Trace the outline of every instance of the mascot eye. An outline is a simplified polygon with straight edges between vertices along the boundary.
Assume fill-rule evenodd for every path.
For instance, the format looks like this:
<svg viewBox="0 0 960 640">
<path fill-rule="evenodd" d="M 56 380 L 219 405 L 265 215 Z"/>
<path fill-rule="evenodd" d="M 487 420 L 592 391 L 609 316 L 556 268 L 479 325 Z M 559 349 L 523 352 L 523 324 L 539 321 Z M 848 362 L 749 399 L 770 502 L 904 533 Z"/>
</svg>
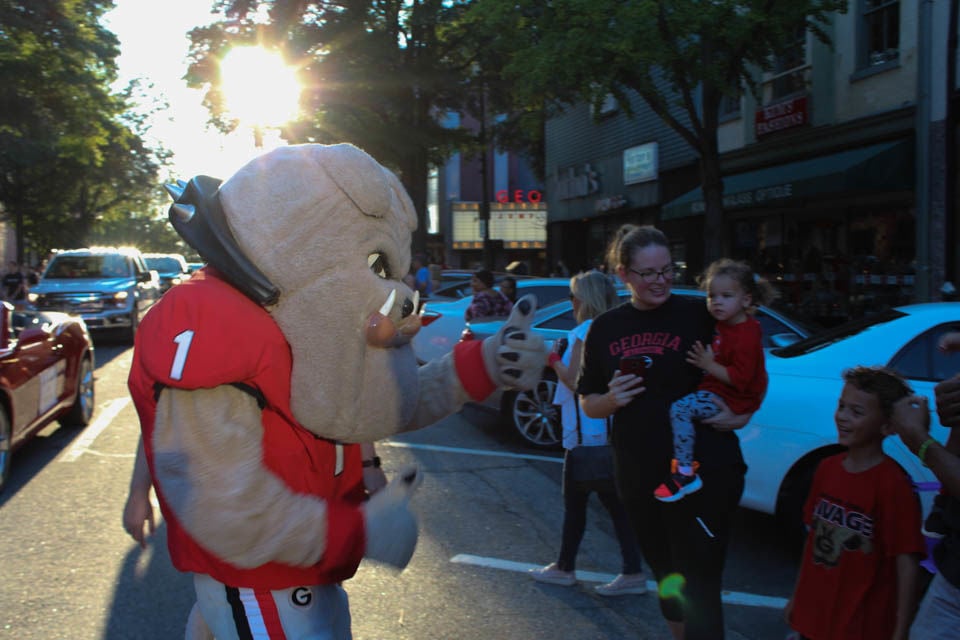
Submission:
<svg viewBox="0 0 960 640">
<path fill-rule="evenodd" d="M 384 254 L 377 252 L 378 253 L 373 253 L 368 256 L 368 266 L 378 277 L 386 279 L 390 277 L 389 269 L 387 260 Z"/>
</svg>

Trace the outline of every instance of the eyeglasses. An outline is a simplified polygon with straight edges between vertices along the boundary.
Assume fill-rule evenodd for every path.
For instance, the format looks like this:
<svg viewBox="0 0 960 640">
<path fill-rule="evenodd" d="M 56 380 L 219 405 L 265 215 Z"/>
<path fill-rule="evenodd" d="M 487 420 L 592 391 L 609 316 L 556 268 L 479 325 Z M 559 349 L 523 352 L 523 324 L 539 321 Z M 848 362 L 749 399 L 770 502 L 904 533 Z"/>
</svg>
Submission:
<svg viewBox="0 0 960 640">
<path fill-rule="evenodd" d="M 629 266 L 627 270 L 635 274 L 645 283 L 650 284 L 655 283 L 660 276 L 666 281 L 672 281 L 676 275 L 676 265 L 668 265 L 659 271 L 647 270 L 643 271 L 639 271 Z"/>
</svg>

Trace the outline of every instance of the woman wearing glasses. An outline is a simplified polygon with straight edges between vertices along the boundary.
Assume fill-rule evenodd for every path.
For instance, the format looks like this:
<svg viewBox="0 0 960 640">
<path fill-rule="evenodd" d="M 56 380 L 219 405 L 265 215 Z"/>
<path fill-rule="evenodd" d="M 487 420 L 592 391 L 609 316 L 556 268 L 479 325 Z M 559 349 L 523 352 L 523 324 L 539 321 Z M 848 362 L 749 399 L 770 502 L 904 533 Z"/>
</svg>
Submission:
<svg viewBox="0 0 960 640">
<path fill-rule="evenodd" d="M 675 272 L 666 235 L 652 226 L 627 226 L 619 230 L 608 252 L 608 260 L 631 293 L 631 301 L 596 317 L 586 340 L 578 388 L 584 413 L 595 418 L 613 417 L 612 441 L 614 446 L 618 488 L 638 536 L 642 552 L 660 586 L 661 610 L 676 640 L 718 640 L 724 637 L 721 597 L 721 582 L 731 520 L 742 494 L 746 469 L 734 429 L 744 426 L 750 415 L 736 416 L 719 400 L 719 414 L 696 425 L 696 457 L 705 486 L 682 501 L 667 503 L 654 499 L 653 491 L 670 471 L 673 450 L 669 411 L 671 402 L 695 390 L 703 373 L 685 360 L 694 343 L 711 344 L 715 322 L 701 299 L 670 295 Z"/>
</svg>

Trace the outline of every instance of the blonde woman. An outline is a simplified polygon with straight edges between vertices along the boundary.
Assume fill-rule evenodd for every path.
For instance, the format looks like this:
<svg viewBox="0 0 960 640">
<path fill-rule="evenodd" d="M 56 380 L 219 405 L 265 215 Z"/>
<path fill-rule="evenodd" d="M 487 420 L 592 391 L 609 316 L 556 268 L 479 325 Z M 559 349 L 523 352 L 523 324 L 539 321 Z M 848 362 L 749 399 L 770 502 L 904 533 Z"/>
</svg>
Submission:
<svg viewBox="0 0 960 640">
<path fill-rule="evenodd" d="M 568 333 L 568 346 L 563 354 L 551 354 L 550 365 L 557 374 L 558 382 L 554 403 L 560 405 L 565 453 L 563 476 L 564 513 L 562 539 L 558 560 L 545 567 L 531 571 L 531 577 L 540 582 L 569 586 L 576 583 L 575 560 L 585 531 L 587 508 L 590 495 L 594 490 L 611 517 L 622 555 L 621 573 L 612 582 L 595 587 L 598 594 L 608 596 L 645 593 L 647 588 L 638 544 L 626 512 L 611 482 L 609 488 L 596 489 L 583 486 L 575 480 L 576 470 L 571 450 L 579 446 L 589 447 L 606 445 L 608 434 L 607 420 L 589 418 L 580 410 L 575 393 L 583 344 L 593 318 L 618 304 L 618 298 L 612 280 L 599 271 L 575 275 L 570 281 L 571 297 L 577 326 Z"/>
</svg>

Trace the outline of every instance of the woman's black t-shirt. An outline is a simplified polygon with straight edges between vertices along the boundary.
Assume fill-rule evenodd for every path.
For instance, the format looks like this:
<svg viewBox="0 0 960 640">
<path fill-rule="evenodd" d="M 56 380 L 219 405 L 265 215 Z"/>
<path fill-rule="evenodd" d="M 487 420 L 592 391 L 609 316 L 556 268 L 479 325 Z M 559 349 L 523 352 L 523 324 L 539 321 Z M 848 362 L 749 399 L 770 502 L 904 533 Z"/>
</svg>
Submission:
<svg viewBox="0 0 960 640">
<path fill-rule="evenodd" d="M 672 295 L 665 303 L 653 310 L 639 310 L 629 302 L 606 312 L 594 320 L 586 338 L 578 387 L 578 394 L 607 393 L 608 384 L 622 357 L 636 356 L 649 358 L 645 385 L 647 389 L 614 414 L 612 437 L 621 487 L 652 492 L 668 473 L 673 450 L 669 411 L 672 402 L 695 390 L 702 377 L 702 372 L 685 361 L 687 353 L 696 341 L 709 346 L 714 333 L 715 320 L 710 316 L 702 298 Z M 709 475 L 711 470 L 732 465 L 744 465 L 738 439 L 734 432 L 720 432 L 707 425 L 696 424 L 695 458 L 700 464 L 700 473 Z"/>
</svg>

